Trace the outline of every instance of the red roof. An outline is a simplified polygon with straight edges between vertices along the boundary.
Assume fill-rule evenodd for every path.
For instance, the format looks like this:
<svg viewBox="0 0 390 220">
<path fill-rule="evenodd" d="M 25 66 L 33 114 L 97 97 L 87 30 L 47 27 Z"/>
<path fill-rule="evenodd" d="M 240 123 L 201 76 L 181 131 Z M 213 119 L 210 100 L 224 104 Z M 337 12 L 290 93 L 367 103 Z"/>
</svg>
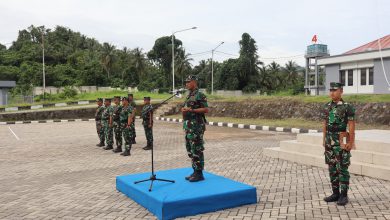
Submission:
<svg viewBox="0 0 390 220">
<path fill-rule="evenodd" d="M 379 44 L 378 40 L 380 40 L 378 39 L 371 42 L 356 48 L 346 52 L 343 54 L 351 54 L 363 52 L 379 50 Z M 381 50 L 382 49 L 386 49 L 390 48 L 390 35 L 388 35 L 381 38 L 380 39 Z"/>
</svg>

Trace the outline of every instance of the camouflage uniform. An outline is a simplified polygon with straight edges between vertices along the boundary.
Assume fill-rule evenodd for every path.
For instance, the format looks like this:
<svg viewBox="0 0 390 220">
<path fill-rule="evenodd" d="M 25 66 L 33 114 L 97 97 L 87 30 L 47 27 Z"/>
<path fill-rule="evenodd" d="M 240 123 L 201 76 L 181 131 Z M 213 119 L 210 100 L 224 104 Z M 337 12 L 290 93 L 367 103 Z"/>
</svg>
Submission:
<svg viewBox="0 0 390 220">
<path fill-rule="evenodd" d="M 134 145 L 136 141 L 135 140 L 136 136 L 135 123 L 135 117 L 134 115 L 133 121 L 134 127 L 133 125 L 132 129 L 133 136 L 132 141 Z M 129 106 L 130 106 L 134 109 L 132 110 L 136 110 L 136 104 L 134 100 L 132 100 L 130 104 L 129 102 Z"/>
<path fill-rule="evenodd" d="M 149 128 L 150 119 L 153 126 L 153 114 L 151 108 L 152 110 L 152 105 L 148 104 L 150 105 L 144 105 L 142 109 L 141 118 L 142 116 L 143 121 L 142 123 L 145 131 L 145 135 L 147 140 L 147 146 L 153 146 L 153 127 Z"/>
<path fill-rule="evenodd" d="M 343 149 L 342 149 L 340 145 L 339 136 L 340 132 L 346 131 L 348 122 L 355 120 L 355 110 L 353 106 L 341 100 L 337 103 L 332 101 L 328 103 L 323 107 L 322 112 L 322 118 L 326 120 L 327 126 L 327 130 L 325 138 L 325 161 L 329 168 L 329 172 L 331 184 L 334 191 L 341 190 L 341 193 L 346 193 L 349 188 L 349 183 L 350 175 L 348 169 L 350 162 L 351 152 Z"/>
<path fill-rule="evenodd" d="M 98 106 L 96 110 L 95 115 L 96 128 L 97 132 L 100 142 L 100 144 L 104 145 L 105 140 L 104 133 L 104 129 L 102 123 L 102 114 L 104 110 L 104 106 Z"/>
<path fill-rule="evenodd" d="M 102 122 L 104 129 L 105 138 L 107 146 L 108 147 L 112 147 L 113 143 L 113 129 L 109 125 L 110 116 L 112 116 L 113 110 L 112 106 L 110 105 L 111 106 L 104 107 L 104 110 L 102 114 Z"/>
<path fill-rule="evenodd" d="M 184 121 L 183 126 L 185 133 L 186 148 L 188 155 L 192 160 L 192 168 L 196 171 L 202 171 L 204 168 L 204 153 L 203 155 L 204 148 L 204 144 L 203 137 L 206 127 L 206 120 L 204 114 L 202 114 L 191 112 L 184 112 L 183 115 Z M 205 95 L 196 88 L 196 89 L 190 92 L 185 101 L 184 106 L 193 109 L 204 108 L 208 107 L 207 99 Z"/>
<path fill-rule="evenodd" d="M 122 132 L 125 144 L 125 150 L 131 150 L 132 142 L 134 134 L 133 135 L 134 122 L 128 127 L 127 128 L 128 122 L 128 117 L 130 117 L 131 116 L 133 111 L 133 107 L 129 105 L 130 106 L 123 106 L 121 111 L 120 114 L 120 123 L 122 127 Z"/>
<path fill-rule="evenodd" d="M 122 109 L 122 106 L 120 105 L 115 105 L 113 108 L 113 130 L 115 138 L 116 145 L 119 150 L 122 146 L 122 128 L 120 122 L 120 113 Z"/>
</svg>

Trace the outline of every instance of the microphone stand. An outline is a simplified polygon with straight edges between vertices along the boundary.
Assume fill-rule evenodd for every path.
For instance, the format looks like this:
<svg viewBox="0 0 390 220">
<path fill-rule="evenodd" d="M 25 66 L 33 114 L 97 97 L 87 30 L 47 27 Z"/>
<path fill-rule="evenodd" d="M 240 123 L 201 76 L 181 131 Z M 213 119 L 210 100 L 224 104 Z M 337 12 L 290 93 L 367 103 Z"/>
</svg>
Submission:
<svg viewBox="0 0 390 220">
<path fill-rule="evenodd" d="M 150 177 L 150 178 L 147 179 L 134 182 L 134 184 L 137 184 L 142 182 L 151 181 L 149 192 L 153 191 L 152 190 L 153 184 L 154 181 L 158 181 L 174 183 L 176 182 L 174 180 L 170 180 L 157 178 L 155 173 L 154 170 L 154 147 L 152 147 L 151 152 L 151 159 L 152 173 Z M 158 104 L 154 107 L 152 107 L 145 112 L 144 114 L 147 114 L 157 108 L 163 104 L 167 103 L 167 102 L 178 94 L 180 93 L 180 91 L 176 91 L 173 95 L 162 102 Z"/>
</svg>

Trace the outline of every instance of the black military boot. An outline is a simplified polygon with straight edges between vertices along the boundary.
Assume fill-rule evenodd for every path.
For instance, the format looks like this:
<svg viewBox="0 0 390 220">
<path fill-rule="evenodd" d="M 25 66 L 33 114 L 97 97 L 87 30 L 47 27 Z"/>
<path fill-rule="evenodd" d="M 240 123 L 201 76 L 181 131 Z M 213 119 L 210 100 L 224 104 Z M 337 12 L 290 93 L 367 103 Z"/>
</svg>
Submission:
<svg viewBox="0 0 390 220">
<path fill-rule="evenodd" d="M 189 180 L 194 174 L 195 176 L 195 169 L 192 174 L 184 178 L 187 180 Z"/>
<path fill-rule="evenodd" d="M 151 150 L 153 148 L 153 144 L 149 143 L 142 149 L 147 150 Z"/>
<path fill-rule="evenodd" d="M 339 200 L 340 196 L 340 194 L 339 189 L 333 189 L 333 194 L 329 196 L 324 198 L 324 201 L 329 202 L 335 202 Z"/>
<path fill-rule="evenodd" d="M 109 145 L 103 148 L 105 150 L 112 150 L 113 148 L 113 146 L 111 145 Z"/>
<path fill-rule="evenodd" d="M 122 148 L 120 147 L 118 147 L 114 149 L 113 152 L 116 153 L 122 152 Z"/>
<path fill-rule="evenodd" d="M 204 180 L 204 176 L 203 175 L 202 170 L 199 170 L 195 171 L 194 175 L 191 177 L 189 179 L 190 182 L 195 182 L 202 181 Z"/>
<path fill-rule="evenodd" d="M 125 150 L 123 153 L 122 153 L 119 155 L 126 156 L 130 156 L 131 154 L 130 153 L 130 149 Z"/>
<path fill-rule="evenodd" d="M 341 206 L 345 206 L 349 201 L 348 200 L 347 192 L 346 191 L 341 193 L 339 198 L 337 202 L 337 205 Z"/>
<path fill-rule="evenodd" d="M 101 142 L 95 146 L 100 147 L 106 146 L 105 145 L 105 144 Z"/>
</svg>

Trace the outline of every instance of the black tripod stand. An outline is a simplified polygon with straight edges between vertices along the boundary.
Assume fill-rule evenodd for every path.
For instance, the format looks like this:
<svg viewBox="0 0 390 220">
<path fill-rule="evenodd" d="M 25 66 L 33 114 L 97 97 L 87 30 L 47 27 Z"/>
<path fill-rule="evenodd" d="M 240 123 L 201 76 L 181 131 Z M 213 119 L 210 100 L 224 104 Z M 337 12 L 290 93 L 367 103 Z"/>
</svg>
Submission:
<svg viewBox="0 0 390 220">
<path fill-rule="evenodd" d="M 151 157 L 152 173 L 151 177 L 148 179 L 137 181 L 133 183 L 136 184 L 143 182 L 150 181 L 152 181 L 151 182 L 150 186 L 149 191 L 152 191 L 153 183 L 155 181 L 159 181 L 175 183 L 175 181 L 173 180 L 169 180 L 157 178 L 155 173 L 154 172 L 154 147 L 152 147 L 151 152 Z M 181 90 L 179 90 L 173 93 L 175 94 L 173 95 L 167 99 L 162 102 L 158 104 L 154 107 L 151 108 L 146 112 L 143 114 L 147 114 L 152 111 L 156 108 L 165 103 L 180 93 Z"/>
</svg>

